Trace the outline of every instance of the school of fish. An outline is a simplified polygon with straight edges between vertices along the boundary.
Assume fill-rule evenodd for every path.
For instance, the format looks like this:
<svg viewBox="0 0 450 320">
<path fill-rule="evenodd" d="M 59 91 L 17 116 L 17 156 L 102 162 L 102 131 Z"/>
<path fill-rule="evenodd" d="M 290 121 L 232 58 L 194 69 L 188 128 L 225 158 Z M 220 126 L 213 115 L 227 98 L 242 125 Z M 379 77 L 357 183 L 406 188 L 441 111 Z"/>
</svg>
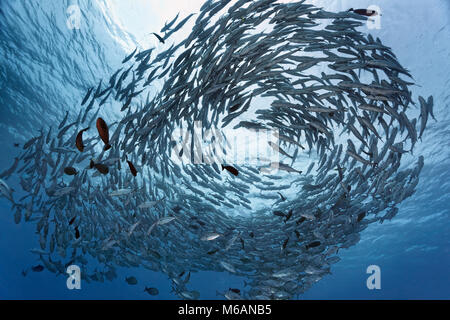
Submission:
<svg viewBox="0 0 450 320">
<path fill-rule="evenodd" d="M 421 138 L 433 113 L 433 97 L 412 100 L 412 75 L 398 62 L 394 53 L 379 40 L 359 30 L 371 16 L 354 10 L 332 13 L 300 1 L 281 3 L 275 0 L 207 0 L 198 13 L 179 19 L 178 15 L 154 35 L 162 48 L 136 49 L 123 59 L 122 65 L 111 77 L 90 88 L 58 125 L 44 129 L 24 144 L 12 167 L 0 173 L 0 192 L 11 202 L 16 224 L 22 221 L 35 223 L 40 247 L 31 250 L 40 258 L 40 265 L 33 267 L 35 272 L 46 270 L 64 275 L 69 264 L 81 265 L 83 281 L 103 281 L 117 278 L 116 267 L 141 267 L 163 272 L 171 279 L 173 292 L 183 299 L 199 299 L 202 294 L 189 286 L 190 274 L 203 271 L 225 272 L 246 278 L 245 286 L 239 289 L 216 288 L 226 299 L 293 299 L 331 272 L 331 265 L 339 261 L 339 250 L 359 243 L 361 233 L 369 224 L 393 219 L 402 201 L 414 194 L 425 158 L 413 154 L 414 147 Z M 172 134 L 178 127 L 194 133 L 198 121 L 202 122 L 201 133 L 214 128 L 277 129 L 280 145 L 268 144 L 280 157 L 279 161 L 257 166 L 228 163 L 198 164 L 181 163 L 174 160 Z M 107 110 L 111 101 L 121 106 L 122 119 L 99 118 L 99 110 Z M 177 43 L 171 43 L 171 37 L 189 22 L 195 23 L 188 37 Z M 133 286 L 142 282 L 131 276 L 122 280 Z M 150 295 L 158 295 L 158 288 L 143 288 Z M 415 160 L 405 166 L 401 161 L 405 156 Z M 12 189 L 15 178 L 19 187 Z M 149 88 L 158 90 L 150 96 Z M 420 113 L 416 119 L 410 113 Z"/>
</svg>

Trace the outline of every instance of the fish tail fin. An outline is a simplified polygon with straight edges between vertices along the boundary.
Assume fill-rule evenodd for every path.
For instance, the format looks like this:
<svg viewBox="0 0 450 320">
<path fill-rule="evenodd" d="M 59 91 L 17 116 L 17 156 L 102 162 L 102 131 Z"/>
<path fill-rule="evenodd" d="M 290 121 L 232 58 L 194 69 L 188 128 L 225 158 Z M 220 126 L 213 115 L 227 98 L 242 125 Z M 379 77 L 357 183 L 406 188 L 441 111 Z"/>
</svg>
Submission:
<svg viewBox="0 0 450 320">
<path fill-rule="evenodd" d="M 106 151 L 110 149 L 111 149 L 111 145 L 110 144 L 106 144 L 104 147 L 104 151 Z"/>
<path fill-rule="evenodd" d="M 225 167 L 222 163 L 221 165 L 222 171 L 226 168 Z"/>
</svg>

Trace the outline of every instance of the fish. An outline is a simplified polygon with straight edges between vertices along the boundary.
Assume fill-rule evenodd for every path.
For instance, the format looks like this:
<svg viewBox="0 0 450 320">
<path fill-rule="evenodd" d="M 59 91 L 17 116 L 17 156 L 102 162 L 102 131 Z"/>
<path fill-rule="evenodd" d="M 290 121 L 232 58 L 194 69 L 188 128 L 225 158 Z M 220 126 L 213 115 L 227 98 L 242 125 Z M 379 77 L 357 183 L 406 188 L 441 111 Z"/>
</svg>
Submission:
<svg viewBox="0 0 450 320">
<path fill-rule="evenodd" d="M 76 145 L 77 149 L 81 152 L 83 152 L 85 147 L 83 141 L 83 133 L 89 130 L 91 128 L 87 128 L 80 130 L 76 137 Z"/>
<path fill-rule="evenodd" d="M 162 32 L 162 33 L 170 29 L 176 21 L 178 19 L 179 15 L 179 13 L 178 13 L 173 20 L 171 20 L 168 24 L 167 22 L 163 28 L 162 28 L 160 32 Z"/>
<path fill-rule="evenodd" d="M 159 294 L 159 290 L 157 288 L 151 287 L 150 288 L 146 287 L 145 287 L 144 291 L 148 293 L 149 295 L 156 296 Z"/>
<path fill-rule="evenodd" d="M 220 265 L 227 271 L 231 272 L 232 273 L 236 273 L 236 269 L 230 264 L 226 262 L 222 261 L 220 261 Z"/>
<path fill-rule="evenodd" d="M 94 88 L 95 87 L 90 87 L 92 88 L 89 88 L 87 92 L 86 93 L 86 94 L 81 103 L 81 106 L 84 106 L 88 100 Z"/>
<path fill-rule="evenodd" d="M 108 194 L 112 197 L 117 197 L 131 194 L 134 191 L 131 189 L 119 189 L 114 191 L 113 191 Z"/>
<path fill-rule="evenodd" d="M 139 209 L 148 209 L 152 208 L 162 201 L 164 200 L 164 198 L 156 201 L 148 201 L 143 203 L 138 206 Z"/>
<path fill-rule="evenodd" d="M 66 111 L 66 115 L 65 116 L 61 122 L 58 127 L 58 130 L 61 130 L 65 125 L 67 121 L 69 115 L 69 111 Z"/>
<path fill-rule="evenodd" d="M 109 143 L 109 131 L 108 127 L 106 123 L 102 118 L 98 118 L 96 124 L 97 129 L 100 137 L 104 143 L 105 144 L 104 149 L 104 151 L 110 150 L 111 146 Z"/>
<path fill-rule="evenodd" d="M 65 169 L 64 167 L 64 172 L 65 174 L 70 176 L 77 175 L 78 173 L 78 172 L 75 168 L 71 167 L 66 167 Z"/>
<path fill-rule="evenodd" d="M 157 222 L 158 225 L 164 225 L 169 223 L 175 220 L 177 218 L 175 217 L 164 217 L 160 219 Z"/>
<path fill-rule="evenodd" d="M 156 33 L 152 33 L 154 36 L 155 34 L 155 36 L 161 43 L 165 44 L 165 42 L 163 38 Z"/>
<path fill-rule="evenodd" d="M 137 285 L 138 281 L 137 280 L 134 276 L 129 276 L 131 277 L 126 277 L 125 280 L 129 285 Z"/>
<path fill-rule="evenodd" d="M 76 216 L 74 217 L 69 221 L 69 225 L 72 225 L 74 222 L 76 218 Z"/>
<path fill-rule="evenodd" d="M 97 169 L 98 172 L 104 175 L 108 174 L 109 172 L 109 167 L 107 165 L 99 163 L 95 163 L 91 162 L 93 168 Z"/>
<path fill-rule="evenodd" d="M 288 165 L 285 164 L 280 162 L 272 162 L 270 165 L 271 168 L 273 168 L 285 171 L 292 173 L 297 173 L 301 174 L 303 172 L 295 169 L 294 169 Z"/>
<path fill-rule="evenodd" d="M 311 242 L 306 245 L 306 249 L 314 248 L 320 246 L 321 244 L 321 242 L 319 241 L 314 241 L 312 242 Z"/>
<path fill-rule="evenodd" d="M 273 214 L 277 216 L 284 217 L 286 216 L 283 212 L 279 211 L 274 211 Z"/>
<path fill-rule="evenodd" d="M 42 272 L 44 270 L 44 266 L 43 266 L 39 264 L 35 266 L 32 266 L 31 268 L 33 272 Z"/>
<path fill-rule="evenodd" d="M 291 156 L 281 148 L 277 145 L 274 143 L 270 141 L 268 143 L 273 149 L 281 154 L 290 158 L 294 158 Z"/>
<path fill-rule="evenodd" d="M 289 241 L 289 237 L 287 238 L 283 241 L 282 248 L 282 250 L 286 249 L 287 245 Z"/>
<path fill-rule="evenodd" d="M 126 161 L 127 161 L 131 174 L 135 177 L 137 176 L 137 171 L 135 167 L 132 162 L 127 159 Z"/>
<path fill-rule="evenodd" d="M 352 8 L 347 11 L 350 11 L 356 13 L 360 15 L 371 17 L 372 16 L 377 16 L 378 14 L 378 12 L 374 10 L 366 9 L 354 9 Z"/>
<path fill-rule="evenodd" d="M 0 179 L 6 179 L 10 177 L 16 170 L 20 161 L 21 160 L 17 157 L 16 157 L 12 166 L 8 169 L 0 173 Z"/>
<path fill-rule="evenodd" d="M 0 179 L 0 195 L 6 198 L 12 202 L 14 203 L 13 196 L 13 189 L 11 189 L 7 183 L 4 180 Z"/>
<path fill-rule="evenodd" d="M 233 167 L 231 166 L 225 165 L 221 165 L 222 169 L 223 170 L 221 171 L 226 170 L 232 174 L 232 175 L 237 176 L 239 175 L 239 171 Z"/>
<path fill-rule="evenodd" d="M 289 210 L 288 214 L 286 214 L 284 222 L 286 223 L 292 216 L 293 214 L 293 210 L 291 210 L 293 209 Z"/>
<path fill-rule="evenodd" d="M 428 134 L 430 117 L 439 121 L 441 114 L 433 114 L 433 97 L 419 97 L 420 109 L 415 111 L 414 83 L 402 79 L 414 76 L 400 62 L 393 50 L 360 28 L 369 17 L 367 12 L 328 12 L 309 3 L 267 0 L 207 1 L 202 6 L 185 37 L 178 31 L 192 19 L 192 14 L 178 21 L 179 14 L 157 33 L 166 45 L 175 33 L 171 47 L 133 49 L 122 56 L 122 63 L 74 99 L 83 101 L 78 116 L 72 120 L 66 110 L 57 115 L 58 130 L 45 126 L 35 132 L 11 128 L 27 137 L 15 152 L 14 163 L 0 174 L 0 194 L 11 207 L 14 223 L 29 223 L 36 233 L 37 248 L 30 251 L 39 257 L 42 267 L 55 274 L 65 274 L 68 264 L 81 266 L 83 280 L 101 282 L 118 278 L 118 269 L 141 267 L 167 275 L 174 294 L 181 299 L 198 299 L 201 293 L 187 288 L 192 272 L 215 271 L 231 273 L 246 280 L 242 289 L 229 288 L 220 294 L 227 299 L 292 299 L 303 293 L 330 272 L 330 265 L 339 261 L 339 249 L 354 246 L 364 235 L 363 230 L 370 224 L 395 218 L 403 201 L 415 195 L 427 157 L 415 156 L 416 142 Z M 119 106 L 112 136 L 104 120 L 99 120 L 100 111 L 112 112 L 112 106 Z M 99 136 L 89 137 L 82 133 L 95 122 Z M 60 172 L 69 167 L 82 169 L 70 179 Z M 269 159 L 273 153 L 272 149 L 289 161 Z M 240 149 L 246 144 L 242 131 L 249 135 L 249 151 Z M 136 287 L 137 278 L 129 276 L 124 281 Z M 152 295 L 154 287 L 144 286 L 144 293 Z M 259 141 L 270 155 L 260 154 Z M 127 169 L 122 171 L 122 159 L 127 159 Z M 8 184 L 20 189 L 16 193 Z"/>
<path fill-rule="evenodd" d="M 78 228 L 79 227 L 75 227 L 75 238 L 78 239 L 80 238 L 80 232 Z"/>
<path fill-rule="evenodd" d="M 122 64 L 124 64 L 130 60 L 135 54 L 137 51 L 137 46 L 136 49 L 129 55 L 122 60 Z"/>
</svg>

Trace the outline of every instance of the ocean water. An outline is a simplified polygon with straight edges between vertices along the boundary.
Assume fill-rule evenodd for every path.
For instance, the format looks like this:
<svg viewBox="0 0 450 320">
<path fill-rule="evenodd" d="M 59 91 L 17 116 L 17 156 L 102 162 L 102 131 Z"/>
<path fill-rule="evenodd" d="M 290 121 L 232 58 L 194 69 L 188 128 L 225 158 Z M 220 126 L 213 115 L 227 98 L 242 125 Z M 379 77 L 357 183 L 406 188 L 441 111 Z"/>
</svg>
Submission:
<svg viewBox="0 0 450 320">
<path fill-rule="evenodd" d="M 339 252 L 340 261 L 332 266 L 331 272 L 297 299 L 450 299 L 450 181 L 450 62 L 450 2 L 446 0 L 414 1 L 403 0 L 391 1 L 387 0 L 307 1 L 334 12 L 376 5 L 382 13 L 379 28 L 373 29 L 362 27 L 362 31 L 379 38 L 392 49 L 401 63 L 414 76 L 413 97 L 433 95 L 436 121 L 430 120 L 423 138 L 416 146 L 414 154 L 424 156 L 425 162 L 415 194 L 400 204 L 398 214 L 390 221 L 371 225 L 361 233 L 361 242 Z M 23 144 L 41 128 L 58 122 L 64 117 L 66 110 L 71 109 L 71 117 L 76 117 L 80 101 L 88 88 L 109 77 L 120 66 L 121 60 L 138 46 L 145 48 L 160 45 L 149 34 L 158 30 L 179 12 L 183 16 L 198 11 L 202 4 L 201 0 L 183 1 L 140 0 L 131 2 L 123 0 L 58 0 L 0 0 L 0 144 L 2 148 L 0 159 L 0 171 L 9 167 L 20 150 L 12 146 L 15 142 Z M 0 197 L 0 299 L 179 299 L 171 290 L 170 280 L 165 274 L 140 268 L 117 268 L 117 278 L 112 281 L 83 283 L 81 290 L 68 290 L 66 286 L 67 277 L 49 272 L 30 272 L 24 277 L 21 272 L 40 262 L 30 249 L 40 247 L 33 223 L 15 224 L 10 202 Z M 221 299 L 215 292 L 233 288 L 244 288 L 243 279 L 224 272 L 203 271 L 191 274 L 190 287 L 201 293 L 201 299 Z M 381 271 L 381 290 L 369 290 L 365 284 L 369 275 L 365 271 L 369 265 L 378 265 Z M 123 279 L 133 275 L 145 286 L 158 288 L 159 296 L 149 296 L 141 287 L 128 285 Z M 80 9 L 79 25 L 74 29 L 70 18 L 74 4 Z M 189 23 L 175 38 L 182 39 L 189 34 Z M 110 110 L 109 117 L 119 116 L 119 110 Z"/>
</svg>

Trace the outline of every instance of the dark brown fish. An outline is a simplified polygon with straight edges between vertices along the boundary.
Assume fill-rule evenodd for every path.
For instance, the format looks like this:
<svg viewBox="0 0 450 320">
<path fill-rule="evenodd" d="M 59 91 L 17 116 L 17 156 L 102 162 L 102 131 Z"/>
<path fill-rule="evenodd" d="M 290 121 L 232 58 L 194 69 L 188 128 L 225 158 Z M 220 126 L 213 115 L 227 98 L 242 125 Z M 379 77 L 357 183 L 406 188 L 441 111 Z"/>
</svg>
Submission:
<svg viewBox="0 0 450 320">
<path fill-rule="evenodd" d="M 359 214 L 357 218 L 357 221 L 360 222 L 365 216 L 366 215 L 365 212 L 363 212 Z"/>
<path fill-rule="evenodd" d="M 45 269 L 44 268 L 42 265 L 39 265 L 31 267 L 32 271 L 35 272 L 41 272 Z"/>
<path fill-rule="evenodd" d="M 207 252 L 208 255 L 212 255 L 216 253 L 217 251 L 218 253 L 218 249 L 215 249 Z"/>
<path fill-rule="evenodd" d="M 232 112 L 233 112 L 237 111 L 241 106 L 241 104 L 237 104 L 235 105 L 229 109 L 230 114 Z"/>
<path fill-rule="evenodd" d="M 109 131 L 108 127 L 106 123 L 102 118 L 98 118 L 96 124 L 97 129 L 100 136 L 105 145 L 104 149 L 105 151 L 110 149 L 111 147 L 109 144 Z"/>
<path fill-rule="evenodd" d="M 69 221 L 69 225 L 72 225 L 74 222 L 76 218 L 76 216 L 74 217 Z"/>
<path fill-rule="evenodd" d="M 378 12 L 374 10 L 362 9 L 354 9 L 352 8 L 347 11 L 351 11 L 360 15 L 371 17 L 369 16 L 377 16 L 378 14 Z"/>
<path fill-rule="evenodd" d="M 137 175 L 137 171 L 135 167 L 132 162 L 127 159 L 128 160 L 126 160 L 129 166 L 131 172 L 134 177 L 138 176 Z"/>
<path fill-rule="evenodd" d="M 221 165 L 222 169 L 223 170 L 221 171 L 226 170 L 235 176 L 238 176 L 239 173 L 238 170 L 231 166 L 227 166 Z"/>
<path fill-rule="evenodd" d="M 83 139 L 82 136 L 85 131 L 89 130 L 89 128 L 87 128 L 82 130 L 77 134 L 76 141 L 76 145 L 77 149 L 81 152 L 83 152 L 85 147 L 83 143 Z"/>
<path fill-rule="evenodd" d="M 277 216 L 284 217 L 286 216 L 283 212 L 279 211 L 274 211 L 273 214 Z"/>
<path fill-rule="evenodd" d="M 74 176 L 72 175 L 77 175 L 78 173 L 78 172 L 75 168 L 71 167 L 67 167 L 64 169 L 64 173 L 67 175 Z"/>
<path fill-rule="evenodd" d="M 109 173 L 109 169 L 108 166 L 107 166 L 103 164 L 94 164 L 94 166 L 101 174 L 105 175 Z"/>
<path fill-rule="evenodd" d="M 282 247 L 284 249 L 286 249 L 286 247 L 289 241 L 289 237 L 283 242 Z"/>
<path fill-rule="evenodd" d="M 306 245 L 306 249 L 313 248 L 318 246 L 322 243 L 319 241 L 314 241 Z"/>
<path fill-rule="evenodd" d="M 78 227 L 75 227 L 75 238 L 78 239 L 80 238 L 80 233 Z"/>
<path fill-rule="evenodd" d="M 285 222 L 284 220 L 285 224 L 292 216 L 293 212 L 292 208 L 288 213 L 285 218 Z"/>
<path fill-rule="evenodd" d="M 306 218 L 304 217 L 302 217 L 300 218 L 296 221 L 297 226 L 299 224 L 300 224 L 306 220 Z"/>
</svg>

